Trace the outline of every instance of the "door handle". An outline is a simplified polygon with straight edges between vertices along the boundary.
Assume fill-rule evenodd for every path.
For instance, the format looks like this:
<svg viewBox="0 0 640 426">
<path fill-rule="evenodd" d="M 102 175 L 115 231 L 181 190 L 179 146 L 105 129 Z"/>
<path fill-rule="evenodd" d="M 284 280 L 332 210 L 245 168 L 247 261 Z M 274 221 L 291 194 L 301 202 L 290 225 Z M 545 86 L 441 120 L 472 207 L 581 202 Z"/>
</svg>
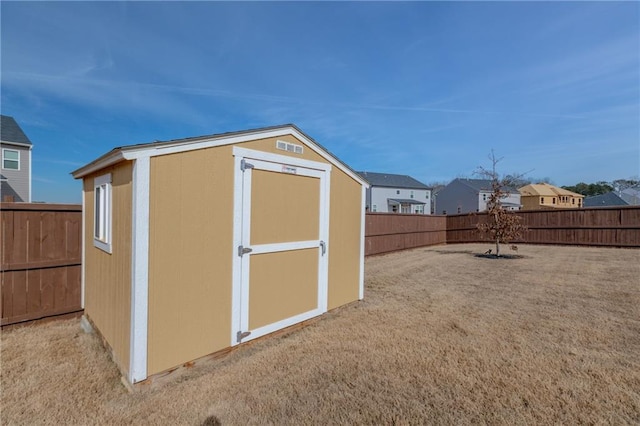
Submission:
<svg viewBox="0 0 640 426">
<path fill-rule="evenodd" d="M 325 242 L 321 240 L 320 242 L 321 254 L 324 256 L 326 252 L 326 244 Z"/>
</svg>

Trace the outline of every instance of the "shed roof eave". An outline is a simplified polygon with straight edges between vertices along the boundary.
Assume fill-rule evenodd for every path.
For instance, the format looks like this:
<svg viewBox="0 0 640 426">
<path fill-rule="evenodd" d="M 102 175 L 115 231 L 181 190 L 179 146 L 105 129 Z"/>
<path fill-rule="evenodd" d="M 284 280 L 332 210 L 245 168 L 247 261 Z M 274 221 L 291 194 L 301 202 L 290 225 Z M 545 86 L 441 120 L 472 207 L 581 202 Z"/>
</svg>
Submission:
<svg viewBox="0 0 640 426">
<path fill-rule="evenodd" d="M 72 172 L 71 173 L 74 179 L 79 179 L 94 172 L 117 163 L 126 159 L 121 149 L 117 148 L 88 164 Z"/>
<path fill-rule="evenodd" d="M 338 158 L 321 145 L 292 124 L 280 126 L 212 135 L 161 142 L 125 146 L 117 148 L 85 166 L 73 172 L 72 175 L 77 179 L 102 168 L 123 160 L 135 160 L 142 157 L 150 157 L 225 145 L 252 140 L 257 136 L 259 138 L 283 136 L 289 134 L 304 142 L 314 151 L 347 174 L 347 175 L 366 188 L 370 187 L 369 183 Z"/>
</svg>

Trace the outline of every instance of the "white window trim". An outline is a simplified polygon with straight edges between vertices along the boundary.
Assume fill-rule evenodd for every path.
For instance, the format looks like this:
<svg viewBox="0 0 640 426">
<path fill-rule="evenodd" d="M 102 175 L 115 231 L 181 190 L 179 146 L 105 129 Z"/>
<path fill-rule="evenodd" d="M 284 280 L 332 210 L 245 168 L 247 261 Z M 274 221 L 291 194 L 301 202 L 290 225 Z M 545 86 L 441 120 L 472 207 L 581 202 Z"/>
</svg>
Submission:
<svg viewBox="0 0 640 426">
<path fill-rule="evenodd" d="M 93 206 L 94 204 L 93 242 L 94 246 L 110 254 L 112 253 L 112 184 L 111 173 L 99 176 L 94 179 L 94 195 Z M 96 235 L 96 221 L 100 221 L 99 212 L 95 210 L 96 204 L 97 189 L 101 187 L 103 188 L 103 198 L 101 203 L 103 215 L 101 226 L 103 237 L 103 239 Z"/>
<path fill-rule="evenodd" d="M 2 150 L 2 169 L 7 170 L 20 171 L 21 169 L 20 152 L 19 150 L 4 148 Z M 17 161 L 18 165 L 17 169 L 10 168 L 6 168 L 5 165 L 5 152 L 8 152 L 6 151 L 16 152 L 18 156 L 17 160 L 10 159 L 9 161 Z"/>
</svg>

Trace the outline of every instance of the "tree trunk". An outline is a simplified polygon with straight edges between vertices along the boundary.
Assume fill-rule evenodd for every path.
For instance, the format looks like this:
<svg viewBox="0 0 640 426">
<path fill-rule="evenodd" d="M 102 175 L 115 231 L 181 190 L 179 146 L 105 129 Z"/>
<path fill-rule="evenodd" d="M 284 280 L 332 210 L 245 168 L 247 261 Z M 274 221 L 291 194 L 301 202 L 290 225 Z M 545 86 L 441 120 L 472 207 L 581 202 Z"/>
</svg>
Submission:
<svg viewBox="0 0 640 426">
<path fill-rule="evenodd" d="M 500 240 L 498 239 L 496 239 L 496 257 L 500 257 Z"/>
</svg>

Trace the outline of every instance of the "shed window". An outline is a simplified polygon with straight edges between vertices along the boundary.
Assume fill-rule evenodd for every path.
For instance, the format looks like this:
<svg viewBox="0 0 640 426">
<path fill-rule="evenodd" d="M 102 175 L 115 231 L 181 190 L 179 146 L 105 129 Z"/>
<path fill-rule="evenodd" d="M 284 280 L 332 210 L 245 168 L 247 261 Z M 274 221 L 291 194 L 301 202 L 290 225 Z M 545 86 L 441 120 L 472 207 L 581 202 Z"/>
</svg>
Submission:
<svg viewBox="0 0 640 426">
<path fill-rule="evenodd" d="M 111 207 L 112 201 L 112 193 L 111 174 L 107 174 L 95 178 L 94 183 L 94 246 L 111 254 L 112 218 L 112 211 Z"/>
<path fill-rule="evenodd" d="M 6 149 L 2 149 L 2 168 L 10 170 L 20 170 L 20 154 L 18 150 Z"/>
</svg>

